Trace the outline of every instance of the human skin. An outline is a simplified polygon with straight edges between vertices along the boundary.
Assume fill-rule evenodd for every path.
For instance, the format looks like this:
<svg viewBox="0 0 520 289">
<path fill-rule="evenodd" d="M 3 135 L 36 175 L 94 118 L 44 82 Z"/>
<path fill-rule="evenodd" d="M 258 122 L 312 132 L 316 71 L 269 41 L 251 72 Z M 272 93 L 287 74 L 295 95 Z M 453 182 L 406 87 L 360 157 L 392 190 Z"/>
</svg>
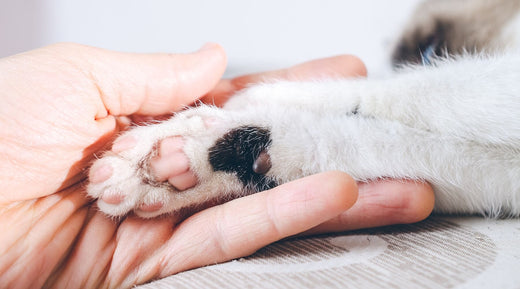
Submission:
<svg viewBox="0 0 520 289">
<path fill-rule="evenodd" d="M 98 152 L 109 147 L 114 137 L 131 120 L 164 115 L 177 110 L 201 97 L 206 101 L 221 104 L 235 91 L 249 84 L 271 77 L 297 80 L 319 77 L 337 77 L 364 76 L 366 72 L 361 60 L 351 56 L 341 56 L 310 62 L 284 70 L 251 75 L 229 80 L 220 80 L 226 64 L 226 55 L 220 46 L 211 44 L 191 55 L 119 53 L 75 44 L 57 44 L 0 60 L 0 188 L 0 284 L 8 288 L 101 288 L 128 287 L 197 267 L 249 255 L 265 245 L 292 235 L 328 232 L 419 221 L 428 216 L 433 208 L 433 192 L 427 184 L 392 181 L 357 184 L 347 173 L 329 172 L 311 176 L 262 192 L 203 210 L 182 221 L 174 215 L 148 220 L 130 216 L 120 220 L 112 220 L 97 210 L 93 202 L 86 197 L 85 184 L 86 169 Z"/>
</svg>

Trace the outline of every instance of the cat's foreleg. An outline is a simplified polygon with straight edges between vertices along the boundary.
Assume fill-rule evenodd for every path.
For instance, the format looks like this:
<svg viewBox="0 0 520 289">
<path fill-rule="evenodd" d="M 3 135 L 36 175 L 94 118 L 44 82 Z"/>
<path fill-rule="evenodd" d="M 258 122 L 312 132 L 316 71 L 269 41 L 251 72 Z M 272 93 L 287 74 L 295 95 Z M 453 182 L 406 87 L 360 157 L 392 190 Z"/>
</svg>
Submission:
<svg viewBox="0 0 520 289">
<path fill-rule="evenodd" d="M 520 56 L 507 55 L 488 57 L 469 55 L 456 60 L 447 60 L 428 67 L 418 67 L 398 74 L 388 79 L 362 79 L 264 83 L 245 90 L 229 101 L 224 108 L 232 110 L 239 110 L 245 107 L 263 105 L 298 109 L 316 114 L 329 115 L 361 114 L 365 116 L 398 121 L 404 124 L 418 129 L 471 140 L 485 144 L 508 144 L 520 142 L 520 86 L 517 82 L 520 78 Z"/>
<path fill-rule="evenodd" d="M 358 92 L 360 101 L 358 112 L 363 115 L 394 120 L 415 128 L 473 141 L 484 144 L 503 144 L 508 145 L 520 143 L 520 86 L 518 81 L 520 77 L 520 56 L 507 56 L 484 58 L 476 56 L 470 56 L 454 61 L 448 60 L 435 67 L 424 67 L 405 72 L 391 79 L 386 80 L 366 81 L 353 90 L 353 94 Z"/>
</svg>

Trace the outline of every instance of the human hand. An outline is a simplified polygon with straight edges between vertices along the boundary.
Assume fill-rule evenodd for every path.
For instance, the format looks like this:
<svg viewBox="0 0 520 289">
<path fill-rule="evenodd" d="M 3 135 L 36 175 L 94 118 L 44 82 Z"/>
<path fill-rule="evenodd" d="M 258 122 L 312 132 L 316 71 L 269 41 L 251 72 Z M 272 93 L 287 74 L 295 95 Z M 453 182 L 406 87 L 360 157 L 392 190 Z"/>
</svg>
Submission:
<svg viewBox="0 0 520 289">
<path fill-rule="evenodd" d="M 348 219 L 337 218 L 355 202 L 357 195 L 356 185 L 345 173 L 331 172 L 313 176 L 200 212 L 177 225 L 172 217 L 146 220 L 129 217 L 118 223 L 110 220 L 90 206 L 81 183 L 82 169 L 92 154 L 107 143 L 118 130 L 116 117 L 133 114 L 159 115 L 191 102 L 211 88 L 220 76 L 225 64 L 225 56 L 220 48 L 214 47 L 193 56 L 155 55 L 151 56 L 120 54 L 76 45 L 60 45 L 2 60 L 0 66 L 3 107 L 0 114 L 1 135 L 0 151 L 4 160 L 0 166 L 2 190 L 1 197 L 0 222 L 5 233 L 0 238 L 0 283 L 7 286 L 30 287 L 52 286 L 61 287 L 126 287 L 196 267 L 247 255 L 276 240 L 311 229 L 336 230 L 364 216 L 369 216 L 361 226 L 381 225 L 392 211 L 380 210 L 381 204 L 405 204 L 396 210 L 403 219 L 394 222 L 410 222 L 425 217 L 421 210 L 427 202 L 428 186 L 418 187 L 415 197 L 402 196 L 396 187 L 394 198 L 369 198 L 364 202 L 358 201 Z M 247 82 L 248 77 L 230 82 L 222 81 L 209 97 L 214 98 L 227 85 Z M 292 71 L 304 71 L 304 65 Z M 372 218 L 380 222 L 366 222 Z M 414 191 L 413 186 L 404 187 Z"/>
<path fill-rule="evenodd" d="M 118 119 L 131 115 L 158 115 L 177 110 L 199 98 L 216 85 L 225 70 L 226 58 L 222 49 L 214 45 L 197 53 L 188 55 L 156 54 L 145 55 L 113 52 L 91 47 L 69 44 L 58 44 L 0 60 L 0 74 L 1 99 L 0 113 L 1 135 L 0 151 L 7 162 L 0 163 L 0 180 L 3 192 L 0 196 L 0 203 L 31 199 L 52 194 L 58 190 L 69 186 L 84 178 L 84 169 L 98 151 L 108 143 L 118 131 Z"/>
</svg>

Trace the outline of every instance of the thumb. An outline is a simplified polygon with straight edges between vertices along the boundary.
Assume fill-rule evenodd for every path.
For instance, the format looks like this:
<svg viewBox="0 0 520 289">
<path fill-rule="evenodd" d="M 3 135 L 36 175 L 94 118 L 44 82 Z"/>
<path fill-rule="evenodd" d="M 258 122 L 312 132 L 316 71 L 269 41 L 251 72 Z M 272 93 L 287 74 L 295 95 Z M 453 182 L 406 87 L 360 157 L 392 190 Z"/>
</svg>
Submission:
<svg viewBox="0 0 520 289">
<path fill-rule="evenodd" d="M 105 111 L 98 112 L 98 117 L 103 117 L 107 115 L 120 116 L 135 114 L 148 115 L 160 115 L 181 109 L 184 105 L 189 105 L 212 89 L 220 79 L 225 70 L 227 60 L 223 48 L 217 44 L 209 43 L 196 52 L 189 54 L 144 54 L 115 52 L 91 47 L 84 47 L 91 53 L 95 54 L 88 63 L 87 71 L 91 76 L 103 102 Z"/>
</svg>

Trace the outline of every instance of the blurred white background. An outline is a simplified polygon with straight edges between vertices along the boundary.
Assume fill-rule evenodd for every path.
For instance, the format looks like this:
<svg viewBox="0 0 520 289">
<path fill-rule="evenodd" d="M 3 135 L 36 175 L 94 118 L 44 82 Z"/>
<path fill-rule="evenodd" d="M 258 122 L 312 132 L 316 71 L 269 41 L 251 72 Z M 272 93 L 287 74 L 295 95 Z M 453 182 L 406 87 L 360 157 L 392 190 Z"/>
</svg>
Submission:
<svg viewBox="0 0 520 289">
<path fill-rule="evenodd" d="M 379 0 L 322 0 L 318 1 L 302 0 L 252 0 L 248 1 L 232 0 L 146 0 L 98 0 L 82 1 L 60 0 L 0 0 L 0 58 L 56 42 L 69 41 L 116 50 L 134 52 L 190 52 L 209 41 L 220 43 L 226 49 L 229 59 L 227 76 L 288 66 L 310 59 L 348 53 L 360 56 L 366 63 L 370 72 L 383 70 L 392 44 L 418 0 L 401 0 L 397 1 Z"/>
</svg>

